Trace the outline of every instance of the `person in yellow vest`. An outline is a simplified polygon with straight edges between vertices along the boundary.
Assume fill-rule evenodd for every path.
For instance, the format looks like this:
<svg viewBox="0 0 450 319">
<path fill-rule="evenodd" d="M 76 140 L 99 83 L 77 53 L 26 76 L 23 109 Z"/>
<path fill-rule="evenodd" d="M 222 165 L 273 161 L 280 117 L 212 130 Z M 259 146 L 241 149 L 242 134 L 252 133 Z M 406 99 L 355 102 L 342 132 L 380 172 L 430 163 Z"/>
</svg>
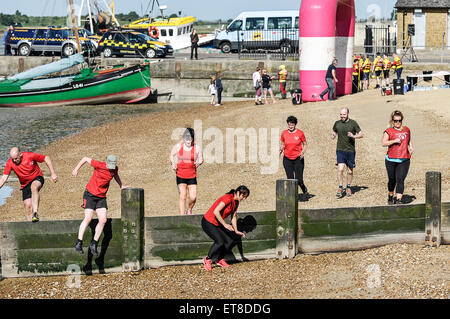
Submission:
<svg viewBox="0 0 450 319">
<path fill-rule="evenodd" d="M 369 85 L 371 69 L 372 64 L 368 56 L 365 57 L 364 63 L 362 67 L 363 71 L 363 86 L 367 87 L 365 88 L 368 89 L 369 89 Z"/>
<path fill-rule="evenodd" d="M 363 84 L 364 74 L 363 70 L 364 60 L 364 56 L 362 55 L 360 56 L 358 56 L 359 70 L 359 91 L 362 91 L 363 89 Z"/>
<path fill-rule="evenodd" d="M 377 55 L 375 59 L 374 60 L 372 68 L 372 72 L 374 72 L 376 76 L 377 86 L 376 84 L 375 88 L 380 88 L 381 82 L 381 74 L 383 70 L 383 60 L 381 56 L 381 53 L 377 52 Z"/>
<path fill-rule="evenodd" d="M 280 86 L 281 95 L 282 99 L 286 99 L 286 81 L 288 73 L 286 69 L 285 65 L 280 65 L 278 74 Z"/>
<path fill-rule="evenodd" d="M 399 78 L 400 80 L 403 69 L 402 61 L 399 56 L 395 53 L 392 54 L 392 55 L 394 59 L 393 66 L 392 68 L 396 71 L 397 77 L 398 80 Z"/>
<path fill-rule="evenodd" d="M 356 93 L 358 92 L 359 84 L 359 60 L 356 58 L 355 57 L 353 64 L 353 69 L 352 73 L 353 77 L 352 86 L 352 94 Z"/>
<path fill-rule="evenodd" d="M 385 86 L 390 86 L 390 80 L 389 75 L 391 67 L 391 62 L 389 58 L 385 52 L 383 55 L 383 71 Z"/>
</svg>

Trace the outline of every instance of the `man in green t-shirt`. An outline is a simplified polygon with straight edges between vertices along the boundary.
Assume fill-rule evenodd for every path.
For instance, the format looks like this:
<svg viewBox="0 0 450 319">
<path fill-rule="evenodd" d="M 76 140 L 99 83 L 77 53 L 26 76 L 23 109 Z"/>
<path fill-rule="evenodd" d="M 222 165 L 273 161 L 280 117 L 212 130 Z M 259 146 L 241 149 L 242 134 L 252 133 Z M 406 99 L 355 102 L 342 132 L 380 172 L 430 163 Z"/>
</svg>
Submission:
<svg viewBox="0 0 450 319">
<path fill-rule="evenodd" d="M 334 123 L 333 130 L 331 137 L 333 140 L 338 136 L 336 150 L 338 169 L 338 178 L 339 186 L 336 195 L 339 198 L 344 197 L 343 190 L 344 171 L 347 166 L 347 180 L 346 195 L 351 196 L 352 194 L 350 186 L 353 178 L 353 170 L 355 166 L 355 139 L 362 138 L 363 134 L 357 122 L 349 118 L 349 108 L 342 108 L 340 111 L 340 120 Z"/>
</svg>

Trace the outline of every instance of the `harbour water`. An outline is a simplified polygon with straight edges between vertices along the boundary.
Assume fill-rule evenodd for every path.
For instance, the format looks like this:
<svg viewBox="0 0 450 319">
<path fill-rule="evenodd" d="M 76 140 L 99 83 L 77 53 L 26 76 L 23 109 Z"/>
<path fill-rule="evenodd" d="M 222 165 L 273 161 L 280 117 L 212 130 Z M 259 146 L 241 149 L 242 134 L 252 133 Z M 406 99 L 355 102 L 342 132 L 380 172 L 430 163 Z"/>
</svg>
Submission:
<svg viewBox="0 0 450 319">
<path fill-rule="evenodd" d="M 39 107 L 31 108 L 0 108 L 0 169 L 2 170 L 9 157 L 10 148 L 14 146 L 19 146 L 21 150 L 38 152 L 47 145 L 63 137 L 70 136 L 90 127 L 100 126 L 115 121 L 157 112 L 193 107 L 196 104 L 178 104 L 166 103 L 164 104 L 132 104 L 102 105 L 94 106 L 90 105 L 68 106 Z M 0 205 L 3 205 L 5 198 L 11 196 L 12 190 L 11 186 L 5 185 L 0 191 Z"/>
</svg>

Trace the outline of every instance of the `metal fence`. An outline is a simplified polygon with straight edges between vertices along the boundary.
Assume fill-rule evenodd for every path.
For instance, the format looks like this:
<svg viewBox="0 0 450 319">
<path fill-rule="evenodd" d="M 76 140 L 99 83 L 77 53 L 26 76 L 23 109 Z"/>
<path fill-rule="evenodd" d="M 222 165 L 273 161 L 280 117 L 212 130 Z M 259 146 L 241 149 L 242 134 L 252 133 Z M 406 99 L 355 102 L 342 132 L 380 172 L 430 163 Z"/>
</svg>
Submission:
<svg viewBox="0 0 450 319">
<path fill-rule="evenodd" d="M 260 59 L 283 60 L 287 58 L 294 59 L 294 60 L 299 58 L 299 32 L 298 28 L 285 29 L 253 30 L 238 31 L 238 49 L 239 59 Z"/>
<path fill-rule="evenodd" d="M 382 27 L 375 26 L 371 25 L 365 25 L 365 37 L 364 44 L 365 54 L 370 57 L 375 57 L 377 52 L 391 54 L 396 52 L 397 39 L 395 29 L 390 26 Z"/>
</svg>

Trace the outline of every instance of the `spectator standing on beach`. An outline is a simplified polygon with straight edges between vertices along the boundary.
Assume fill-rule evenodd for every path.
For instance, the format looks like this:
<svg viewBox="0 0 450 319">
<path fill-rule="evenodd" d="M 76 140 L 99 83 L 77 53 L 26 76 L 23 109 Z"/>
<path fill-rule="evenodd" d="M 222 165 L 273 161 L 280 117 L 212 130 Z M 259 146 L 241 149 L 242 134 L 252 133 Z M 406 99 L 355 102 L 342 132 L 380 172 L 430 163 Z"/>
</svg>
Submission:
<svg viewBox="0 0 450 319">
<path fill-rule="evenodd" d="M 192 33 L 190 34 L 191 44 L 191 55 L 190 59 L 192 60 L 194 56 L 194 51 L 195 53 L 195 59 L 198 60 L 198 46 L 199 38 L 196 29 L 193 29 Z"/>
<path fill-rule="evenodd" d="M 183 141 L 182 141 L 174 146 L 170 154 L 170 160 L 172 168 L 176 173 L 176 181 L 179 193 L 179 211 L 181 215 L 188 214 L 186 215 L 191 215 L 197 198 L 197 169 L 203 162 L 203 158 L 202 151 L 199 145 L 195 143 L 195 131 L 191 128 L 187 128 L 183 134 Z M 189 192 L 188 207 L 186 210 L 186 201 Z"/>
<path fill-rule="evenodd" d="M 264 98 L 265 104 L 269 104 L 267 100 L 267 92 L 269 92 L 272 100 L 273 105 L 274 104 L 278 103 L 277 102 L 274 97 L 273 91 L 271 86 L 272 80 L 276 77 L 274 76 L 270 76 L 267 72 L 267 70 L 263 70 L 262 75 L 262 85 L 264 94 Z"/>
<path fill-rule="evenodd" d="M 376 79 L 377 84 L 376 84 L 375 88 L 380 88 L 381 84 L 381 74 L 383 70 L 383 60 L 381 56 L 381 53 L 377 52 L 377 55 L 374 60 L 372 68 L 372 72 L 375 73 Z"/>
<path fill-rule="evenodd" d="M 280 86 L 280 90 L 282 99 L 286 99 L 286 82 L 288 74 L 285 65 L 280 65 L 278 73 L 279 82 Z"/>
<path fill-rule="evenodd" d="M 208 86 L 208 91 L 211 96 L 211 100 L 210 102 L 211 106 L 217 105 L 216 104 L 216 99 L 215 99 L 217 91 L 215 81 L 216 81 L 215 77 L 212 77 L 210 81 L 209 88 Z"/>
<path fill-rule="evenodd" d="M 39 163 L 45 162 L 50 171 L 52 181 L 56 183 L 58 179 L 52 164 L 50 157 L 41 154 L 30 152 L 21 152 L 17 146 L 10 149 L 10 157 L 6 163 L 4 170 L 3 175 L 0 179 L 0 189 L 5 184 L 9 177 L 11 170 L 15 172 L 20 182 L 22 193 L 22 197 L 28 222 L 29 221 L 35 222 L 39 222 L 38 210 L 39 208 L 40 196 L 39 192 L 44 184 L 44 179 L 43 174 L 38 164 Z"/>
<path fill-rule="evenodd" d="M 371 68 L 372 64 L 369 57 L 367 55 L 362 66 L 363 72 L 363 87 L 368 90 L 370 86 L 370 78 Z"/>
<path fill-rule="evenodd" d="M 342 198 L 346 193 L 347 197 L 352 195 L 351 184 L 354 175 L 355 161 L 355 139 L 363 138 L 363 134 L 357 122 L 349 118 L 349 108 L 342 108 L 340 111 L 340 119 L 334 123 L 333 130 L 331 137 L 334 140 L 337 136 L 337 146 L 336 150 L 338 170 L 338 180 L 339 186 L 336 195 L 338 198 Z M 346 189 L 344 195 L 343 188 L 344 174 L 345 168 L 347 168 Z"/>
<path fill-rule="evenodd" d="M 393 64 L 393 69 L 395 69 L 398 81 L 401 77 L 403 69 L 402 61 L 400 57 L 395 53 L 392 54 L 392 55 L 394 59 Z"/>
<path fill-rule="evenodd" d="M 401 111 L 395 110 L 397 111 L 392 112 L 390 119 L 390 127 L 384 131 L 382 141 L 382 147 L 389 147 L 385 158 L 385 162 L 388 178 L 388 204 L 403 204 L 404 182 L 408 173 L 410 165 L 410 159 L 413 152 L 413 147 L 411 139 L 411 133 L 408 127 L 403 125 L 403 121 L 404 117 Z M 394 198 L 394 192 L 395 191 L 396 195 Z"/>
<path fill-rule="evenodd" d="M 258 66 L 256 70 L 256 71 L 252 74 L 253 86 L 255 90 L 255 105 L 262 105 L 262 81 L 261 70 Z"/>
<path fill-rule="evenodd" d="M 98 218 L 98 222 L 95 229 L 94 237 L 89 246 L 89 250 L 93 256 L 98 256 L 97 248 L 99 239 L 102 233 L 107 220 L 107 210 L 108 208 L 106 195 L 109 189 L 110 181 L 114 178 L 121 190 L 126 188 L 129 186 L 123 186 L 118 173 L 117 161 L 117 157 L 111 154 L 107 156 L 106 161 L 102 162 L 96 160 L 88 157 L 83 157 L 72 172 L 72 177 L 77 177 L 79 170 L 86 162 L 94 168 L 93 174 L 86 186 L 83 197 L 84 218 L 80 225 L 79 229 L 77 242 L 75 244 L 75 250 L 79 253 L 83 253 L 82 245 L 83 241 L 83 236 L 93 217 L 94 212 L 96 212 Z"/>
<path fill-rule="evenodd" d="M 332 63 L 328 67 L 325 79 L 327 85 L 327 89 L 326 89 L 319 95 L 322 100 L 323 100 L 325 95 L 329 93 L 328 98 L 329 100 L 333 100 L 337 99 L 334 96 L 335 91 L 335 87 L 334 83 L 336 82 L 337 84 L 338 80 L 336 76 L 336 67 L 338 63 L 338 59 L 334 59 Z"/>
<path fill-rule="evenodd" d="M 304 162 L 304 157 L 307 147 L 306 138 L 302 130 L 295 128 L 298 122 L 297 118 L 293 116 L 289 116 L 286 121 L 289 128 L 282 132 L 280 150 L 280 155 L 284 152 L 283 165 L 288 179 L 298 179 L 298 184 L 304 195 L 308 192 L 303 180 Z"/>
<path fill-rule="evenodd" d="M 201 224 L 204 231 L 214 242 L 209 251 L 206 257 L 203 258 L 204 267 L 207 271 L 212 270 L 213 257 L 216 261 L 216 265 L 223 267 L 229 267 L 229 265 L 224 258 L 227 251 L 231 249 L 234 241 L 230 234 L 234 232 L 238 235 L 246 238 L 245 234 L 237 229 L 237 211 L 240 202 L 246 199 L 250 194 L 249 190 L 246 186 L 242 185 L 237 188 L 231 190 L 224 195 L 218 198 L 205 214 L 202 219 Z M 229 224 L 224 220 L 231 215 L 231 224 Z"/>
<path fill-rule="evenodd" d="M 6 29 L 3 37 L 4 51 L 4 55 L 11 55 L 11 48 L 10 43 L 11 33 L 13 29 L 13 25 L 12 25 L 7 28 Z"/>
<path fill-rule="evenodd" d="M 221 78 L 221 74 L 219 73 L 217 73 L 215 81 L 215 85 L 217 92 L 217 104 L 214 106 L 218 106 L 222 105 L 222 95 L 223 87 Z"/>
<path fill-rule="evenodd" d="M 386 53 L 383 56 L 383 70 L 384 82 L 385 86 L 390 86 L 390 78 L 391 62 L 389 58 Z"/>
</svg>

